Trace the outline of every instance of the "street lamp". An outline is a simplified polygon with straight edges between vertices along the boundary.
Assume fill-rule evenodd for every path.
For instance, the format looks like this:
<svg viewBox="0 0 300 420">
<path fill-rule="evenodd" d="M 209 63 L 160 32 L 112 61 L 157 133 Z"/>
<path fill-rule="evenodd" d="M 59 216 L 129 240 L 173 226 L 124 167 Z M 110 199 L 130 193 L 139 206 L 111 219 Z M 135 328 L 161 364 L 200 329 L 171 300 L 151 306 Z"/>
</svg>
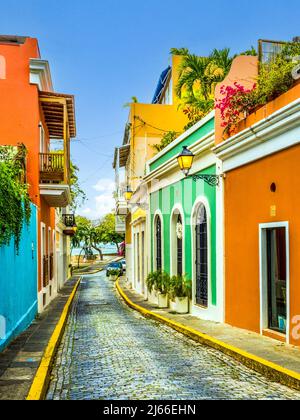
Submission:
<svg viewBox="0 0 300 420">
<path fill-rule="evenodd" d="M 130 201 L 133 195 L 133 192 L 130 186 L 127 186 L 127 188 L 124 194 L 125 199 L 128 203 Z"/>
<path fill-rule="evenodd" d="M 190 170 L 192 166 L 195 155 L 186 147 L 188 146 L 183 146 L 183 150 L 182 151 L 178 156 L 177 158 L 179 166 L 182 171 L 186 177 L 189 175 Z"/>
<path fill-rule="evenodd" d="M 177 158 L 179 166 L 183 173 L 187 178 L 192 167 L 195 155 L 189 150 L 187 146 L 183 146 L 183 150 Z M 192 176 L 193 181 L 196 182 L 199 180 L 203 180 L 205 182 L 209 185 L 213 187 L 219 186 L 220 181 L 220 177 L 224 176 L 222 175 L 201 174 L 197 174 Z"/>
</svg>

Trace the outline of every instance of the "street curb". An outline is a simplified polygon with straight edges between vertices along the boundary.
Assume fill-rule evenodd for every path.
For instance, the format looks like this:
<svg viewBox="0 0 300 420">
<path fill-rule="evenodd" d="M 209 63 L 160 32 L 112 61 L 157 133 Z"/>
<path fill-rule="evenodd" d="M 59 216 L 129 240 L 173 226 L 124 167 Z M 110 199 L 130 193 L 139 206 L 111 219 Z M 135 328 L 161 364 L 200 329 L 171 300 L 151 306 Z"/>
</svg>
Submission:
<svg viewBox="0 0 300 420">
<path fill-rule="evenodd" d="M 57 324 L 47 346 L 38 369 L 35 376 L 26 400 L 31 400 L 33 401 L 42 400 L 45 398 L 50 379 L 51 370 L 57 350 L 60 344 L 62 336 L 64 332 L 71 307 L 73 301 L 78 288 L 81 281 L 82 277 L 80 277 L 73 289 L 64 308 L 58 323 Z"/>
<path fill-rule="evenodd" d="M 146 309 L 132 302 L 120 286 L 119 280 L 117 280 L 116 285 L 117 290 L 128 306 L 142 314 L 143 316 L 157 320 L 196 341 L 213 348 L 231 357 L 251 369 L 261 374 L 275 382 L 279 382 L 281 384 L 300 391 L 300 375 L 296 372 L 286 369 L 276 364 L 254 355 L 236 347 L 230 345 L 203 333 L 160 315 Z"/>
</svg>

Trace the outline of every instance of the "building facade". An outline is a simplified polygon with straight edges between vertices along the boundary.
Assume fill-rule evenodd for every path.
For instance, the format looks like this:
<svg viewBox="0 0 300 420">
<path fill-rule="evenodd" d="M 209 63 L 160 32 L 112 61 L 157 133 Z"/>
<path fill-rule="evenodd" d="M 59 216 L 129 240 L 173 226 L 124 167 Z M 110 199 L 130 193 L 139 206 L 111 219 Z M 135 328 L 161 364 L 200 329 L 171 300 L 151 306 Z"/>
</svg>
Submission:
<svg viewBox="0 0 300 420">
<path fill-rule="evenodd" d="M 70 186 L 70 139 L 76 135 L 74 103 L 74 96 L 55 93 L 53 89 L 49 63 L 41 58 L 37 40 L 29 37 L 11 36 L 0 36 L 0 94 L 2 99 L 0 103 L 0 144 L 10 146 L 24 145 L 27 151 L 27 161 L 26 176 L 29 187 L 29 194 L 33 207 L 33 218 L 29 228 L 30 234 L 28 238 L 24 232 L 23 240 L 21 244 L 22 254 L 29 256 L 29 260 L 22 266 L 23 257 L 19 256 L 21 265 L 16 265 L 15 270 L 7 269 L 10 274 L 11 282 L 15 289 L 21 280 L 26 280 L 30 284 L 35 283 L 35 292 L 37 292 L 37 307 L 40 312 L 49 304 L 66 278 L 59 278 L 56 268 L 56 229 L 55 208 L 65 208 L 71 203 Z M 19 304 L 21 312 L 18 317 L 26 317 L 25 303 L 29 297 L 23 294 Z M 1 297 L 3 291 L 9 294 L 4 297 L 10 302 L 10 294 L 17 291 L 5 288 L 0 290 Z M 59 151 L 53 151 L 52 140 L 56 140 L 61 147 Z M 0 250 L 5 255 L 11 255 L 12 248 Z M 23 279 L 24 273 L 30 273 L 30 277 Z M 36 258 L 36 265 L 31 259 Z M 35 230 L 36 237 L 32 238 Z M 3 261 L 8 261 L 6 256 Z"/>
<path fill-rule="evenodd" d="M 173 56 L 171 65 L 161 74 L 152 102 L 148 104 L 138 103 L 131 103 L 129 117 L 125 130 L 123 145 L 115 150 L 115 156 L 113 166 L 116 172 L 116 215 L 125 217 L 126 248 L 127 277 L 130 282 L 137 285 L 141 284 L 139 277 L 146 275 L 148 271 L 147 247 L 146 234 L 146 214 L 140 218 L 139 206 L 135 206 L 140 193 L 146 171 L 146 162 L 153 157 L 156 152 L 153 146 L 160 143 L 163 136 L 170 131 L 181 133 L 188 121 L 183 112 L 179 110 L 177 97 L 175 91 L 181 57 Z M 128 190 L 138 194 L 133 196 L 130 202 L 125 200 L 124 193 Z M 133 249 L 139 249 L 141 261 L 136 260 Z M 146 289 L 138 287 L 140 293 Z M 147 194 L 142 193 L 145 202 Z M 133 242 L 135 237 L 139 244 Z"/>
<path fill-rule="evenodd" d="M 299 279 L 299 268 L 300 230 L 298 213 L 299 195 L 299 175 L 298 166 L 300 151 L 299 141 L 300 137 L 300 82 L 295 82 L 293 87 L 284 94 L 269 102 L 240 123 L 235 135 L 224 141 L 220 137 L 215 150 L 216 154 L 223 162 L 223 168 L 226 175 L 224 200 L 225 218 L 225 237 L 226 311 L 226 323 L 255 332 L 294 345 L 299 345 L 299 310 L 300 306 Z M 242 83 L 253 78 L 253 71 L 257 73 L 257 66 L 243 66 L 240 70 L 230 74 L 223 84 Z M 234 66 L 236 70 L 241 62 L 237 61 Z M 245 73 L 245 68 L 251 72 Z"/>
<path fill-rule="evenodd" d="M 0 247 L 1 274 L 0 279 L 0 351 L 14 338 L 28 327 L 36 316 L 38 310 L 37 291 L 38 274 L 37 269 L 38 263 L 37 252 L 38 254 L 37 227 L 38 214 L 36 206 L 32 204 L 30 224 L 23 226 L 19 250 L 17 253 L 13 240 L 9 246 L 4 246 Z"/>
<path fill-rule="evenodd" d="M 150 197 L 149 219 L 150 223 L 149 266 L 152 271 L 163 270 L 172 275 L 186 275 L 192 282 L 192 299 L 190 303 L 190 312 L 204 319 L 224 322 L 223 257 L 223 189 L 222 168 L 221 164 L 211 150 L 214 145 L 214 111 L 187 131 L 148 162 L 148 173 L 145 179 L 147 183 Z M 177 158 L 183 146 L 187 146 L 195 156 L 193 166 L 189 176 L 185 177 L 179 169 Z"/>
</svg>

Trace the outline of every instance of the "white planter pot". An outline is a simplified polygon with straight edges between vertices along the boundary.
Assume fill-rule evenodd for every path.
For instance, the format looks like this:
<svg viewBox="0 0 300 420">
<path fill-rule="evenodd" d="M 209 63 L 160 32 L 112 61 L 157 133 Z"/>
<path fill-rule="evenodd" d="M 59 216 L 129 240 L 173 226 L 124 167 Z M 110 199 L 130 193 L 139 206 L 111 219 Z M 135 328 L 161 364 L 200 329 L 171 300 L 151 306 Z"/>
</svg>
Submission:
<svg viewBox="0 0 300 420">
<path fill-rule="evenodd" d="M 175 301 L 170 300 L 169 303 L 170 309 L 172 312 L 176 312 L 176 305 Z"/>
<path fill-rule="evenodd" d="M 179 314 L 185 314 L 189 313 L 189 301 L 188 297 L 182 297 L 184 298 L 176 297 L 175 300 L 176 308 L 176 312 Z"/>
<path fill-rule="evenodd" d="M 168 295 L 166 294 L 159 293 L 158 296 L 158 304 L 159 308 L 163 309 L 168 308 Z"/>
<path fill-rule="evenodd" d="M 158 305 L 158 297 L 156 292 L 154 291 L 153 290 L 150 294 L 149 292 L 148 299 L 151 304 Z"/>
</svg>

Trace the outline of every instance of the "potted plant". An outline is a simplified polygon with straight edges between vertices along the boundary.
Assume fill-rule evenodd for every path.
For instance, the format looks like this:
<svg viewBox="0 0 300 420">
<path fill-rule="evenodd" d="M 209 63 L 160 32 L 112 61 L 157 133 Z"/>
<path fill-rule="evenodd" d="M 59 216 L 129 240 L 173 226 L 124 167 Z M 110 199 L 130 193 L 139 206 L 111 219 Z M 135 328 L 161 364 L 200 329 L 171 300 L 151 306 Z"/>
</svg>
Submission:
<svg viewBox="0 0 300 420">
<path fill-rule="evenodd" d="M 152 272 L 148 275 L 146 282 L 148 290 L 150 294 L 149 300 L 152 303 L 158 304 L 159 308 L 168 308 L 168 293 L 169 289 L 170 277 L 166 272 L 159 270 L 158 271 Z"/>
<path fill-rule="evenodd" d="M 118 278 L 120 274 L 120 271 L 117 269 L 111 269 L 109 272 L 109 279 L 113 281 L 116 281 Z"/>
<path fill-rule="evenodd" d="M 175 311 L 179 314 L 185 314 L 189 312 L 189 300 L 191 297 L 191 292 L 192 288 L 191 281 L 186 276 L 182 275 L 172 276 L 170 283 L 170 292 L 172 300 L 176 302 L 174 307 Z"/>
<path fill-rule="evenodd" d="M 158 305 L 160 309 L 168 308 L 168 295 L 170 282 L 170 278 L 169 274 L 163 271 L 160 271 L 157 276 L 156 279 L 156 284 L 154 285 L 155 289 L 158 294 Z"/>
<path fill-rule="evenodd" d="M 158 271 L 154 272 L 152 272 L 148 274 L 146 281 L 146 285 L 148 290 L 148 299 L 150 303 L 158 304 L 158 297 L 156 293 L 155 292 L 155 285 L 157 280 L 156 280 L 158 275 Z"/>
</svg>

